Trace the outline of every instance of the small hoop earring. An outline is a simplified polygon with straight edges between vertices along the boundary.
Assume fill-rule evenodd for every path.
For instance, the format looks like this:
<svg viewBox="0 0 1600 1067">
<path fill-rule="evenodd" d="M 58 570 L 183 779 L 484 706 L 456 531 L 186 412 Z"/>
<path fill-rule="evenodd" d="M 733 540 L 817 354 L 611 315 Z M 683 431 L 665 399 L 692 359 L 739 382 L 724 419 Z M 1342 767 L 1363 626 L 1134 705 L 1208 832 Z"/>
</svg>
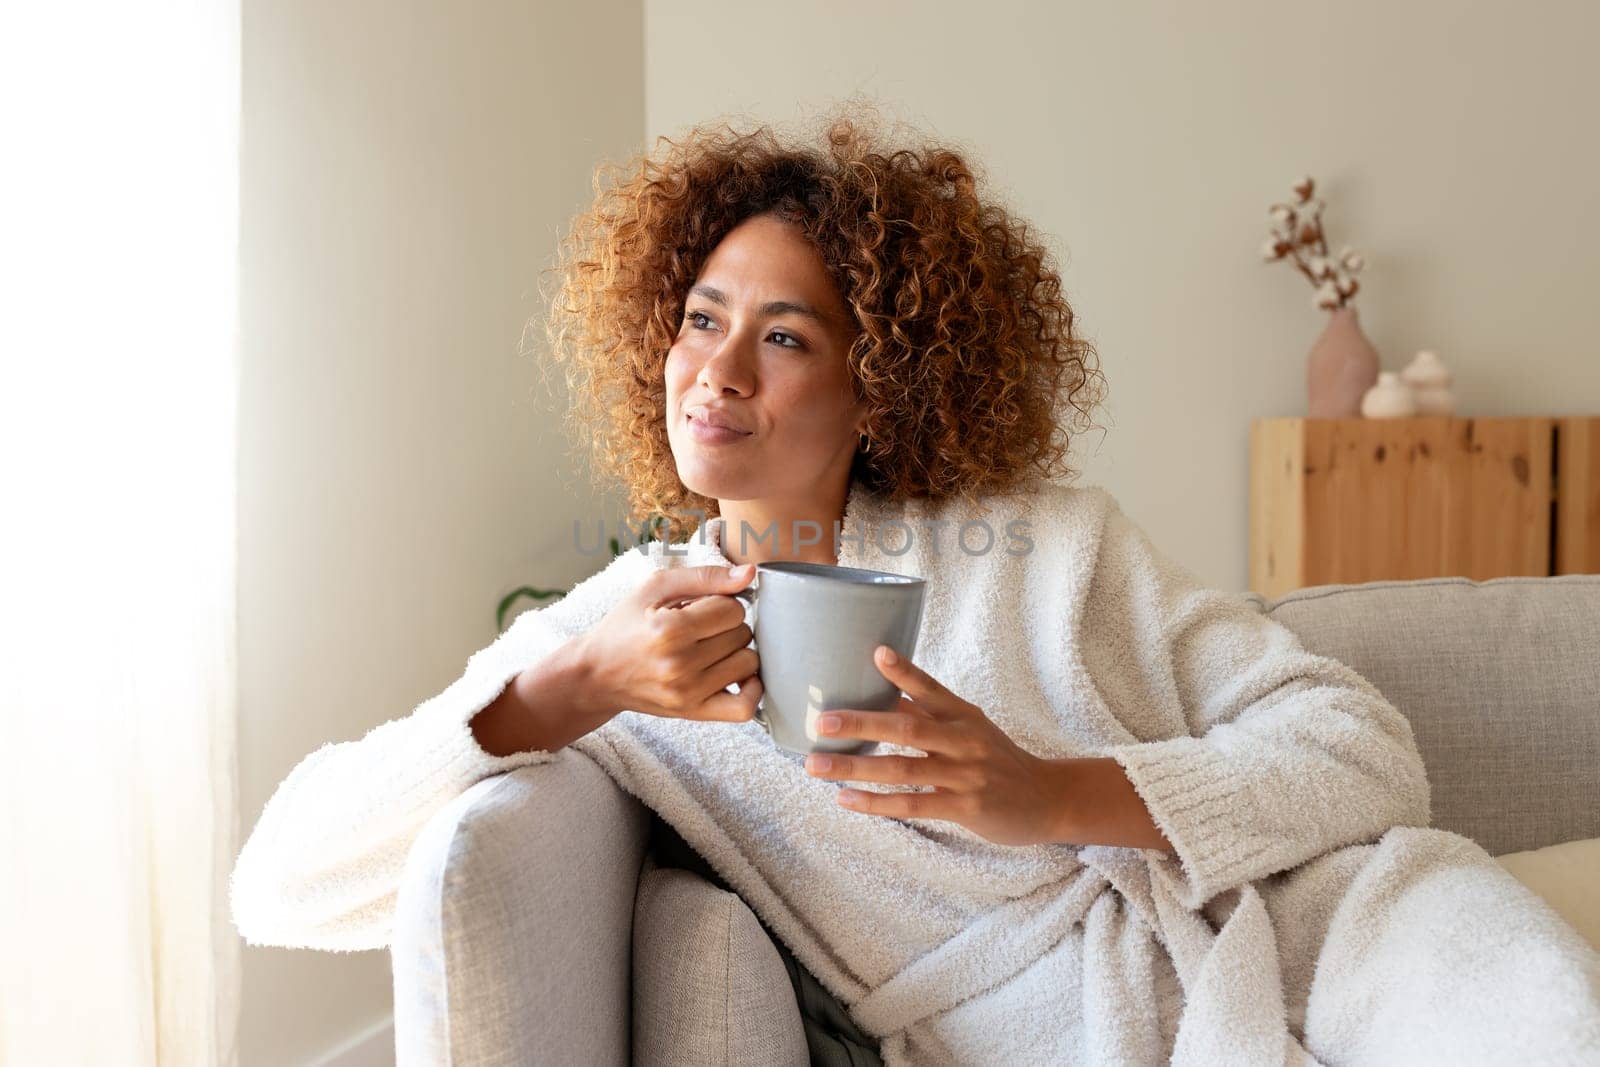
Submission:
<svg viewBox="0 0 1600 1067">
<path fill-rule="evenodd" d="M 864 433 L 860 435 L 860 451 L 864 453 L 870 452 L 871 442 L 867 435 Z"/>
</svg>

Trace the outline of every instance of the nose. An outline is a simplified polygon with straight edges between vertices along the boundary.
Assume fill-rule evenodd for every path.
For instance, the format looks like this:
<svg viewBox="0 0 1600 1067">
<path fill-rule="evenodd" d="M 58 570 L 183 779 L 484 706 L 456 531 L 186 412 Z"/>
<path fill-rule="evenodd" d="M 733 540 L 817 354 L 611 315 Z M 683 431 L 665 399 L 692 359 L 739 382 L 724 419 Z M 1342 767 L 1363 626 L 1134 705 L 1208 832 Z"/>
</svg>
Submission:
<svg viewBox="0 0 1600 1067">
<path fill-rule="evenodd" d="M 753 391 L 753 368 L 744 345 L 737 334 L 729 334 L 726 338 L 704 362 L 697 377 L 697 384 L 713 396 L 728 394 L 747 396 Z"/>
</svg>

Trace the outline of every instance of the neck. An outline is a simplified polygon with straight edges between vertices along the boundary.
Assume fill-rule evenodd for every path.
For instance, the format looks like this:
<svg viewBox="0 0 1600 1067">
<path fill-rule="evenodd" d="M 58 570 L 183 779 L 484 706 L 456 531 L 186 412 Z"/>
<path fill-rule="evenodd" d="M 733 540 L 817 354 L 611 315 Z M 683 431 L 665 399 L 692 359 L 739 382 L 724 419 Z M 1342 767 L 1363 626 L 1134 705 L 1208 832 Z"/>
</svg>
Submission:
<svg viewBox="0 0 1600 1067">
<path fill-rule="evenodd" d="M 849 487 L 843 484 L 826 495 L 792 499 L 767 498 L 747 500 L 719 500 L 719 513 L 723 519 L 722 554 L 734 565 L 785 560 L 837 564 L 834 540 L 834 523 L 842 523 Z"/>
</svg>

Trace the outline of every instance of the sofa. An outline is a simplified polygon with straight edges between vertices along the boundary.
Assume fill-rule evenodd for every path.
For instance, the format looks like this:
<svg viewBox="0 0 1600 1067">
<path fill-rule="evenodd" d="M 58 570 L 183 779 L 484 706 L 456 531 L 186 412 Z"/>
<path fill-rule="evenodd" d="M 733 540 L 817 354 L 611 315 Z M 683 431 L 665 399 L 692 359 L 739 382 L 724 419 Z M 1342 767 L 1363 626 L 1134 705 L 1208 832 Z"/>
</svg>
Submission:
<svg viewBox="0 0 1600 1067">
<path fill-rule="evenodd" d="M 479 782 L 432 818 L 409 852 L 399 891 L 392 948 L 397 1063 L 407 1065 L 696 1063 L 808 1063 L 806 1033 L 791 969 L 768 930 L 740 899 L 684 865 L 661 862 L 669 828 L 583 754 L 569 747 L 553 760 Z M 1434 825 L 1473 838 L 1593 940 L 1596 920 L 1586 887 L 1600 877 L 1600 575 L 1483 580 L 1445 578 L 1312 587 L 1270 601 L 1255 593 L 1238 594 L 1295 632 L 1308 649 L 1343 661 L 1370 679 L 1408 718 L 1430 774 Z"/>
</svg>

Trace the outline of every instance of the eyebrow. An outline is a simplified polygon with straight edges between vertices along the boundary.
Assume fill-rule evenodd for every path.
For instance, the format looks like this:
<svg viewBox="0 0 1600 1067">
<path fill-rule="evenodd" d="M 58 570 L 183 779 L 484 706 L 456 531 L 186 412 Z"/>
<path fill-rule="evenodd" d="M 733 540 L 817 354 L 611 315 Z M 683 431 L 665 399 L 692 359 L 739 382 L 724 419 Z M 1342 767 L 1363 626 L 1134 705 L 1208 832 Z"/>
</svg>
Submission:
<svg viewBox="0 0 1600 1067">
<path fill-rule="evenodd" d="M 774 300 L 761 305 L 757 312 L 763 316 L 770 316 L 791 313 L 811 318 L 824 325 L 832 324 L 830 317 L 808 305 L 792 301 Z M 698 294 L 724 307 L 729 306 L 729 301 L 724 293 L 712 286 L 705 284 L 697 284 L 690 290 L 691 294 Z"/>
</svg>

